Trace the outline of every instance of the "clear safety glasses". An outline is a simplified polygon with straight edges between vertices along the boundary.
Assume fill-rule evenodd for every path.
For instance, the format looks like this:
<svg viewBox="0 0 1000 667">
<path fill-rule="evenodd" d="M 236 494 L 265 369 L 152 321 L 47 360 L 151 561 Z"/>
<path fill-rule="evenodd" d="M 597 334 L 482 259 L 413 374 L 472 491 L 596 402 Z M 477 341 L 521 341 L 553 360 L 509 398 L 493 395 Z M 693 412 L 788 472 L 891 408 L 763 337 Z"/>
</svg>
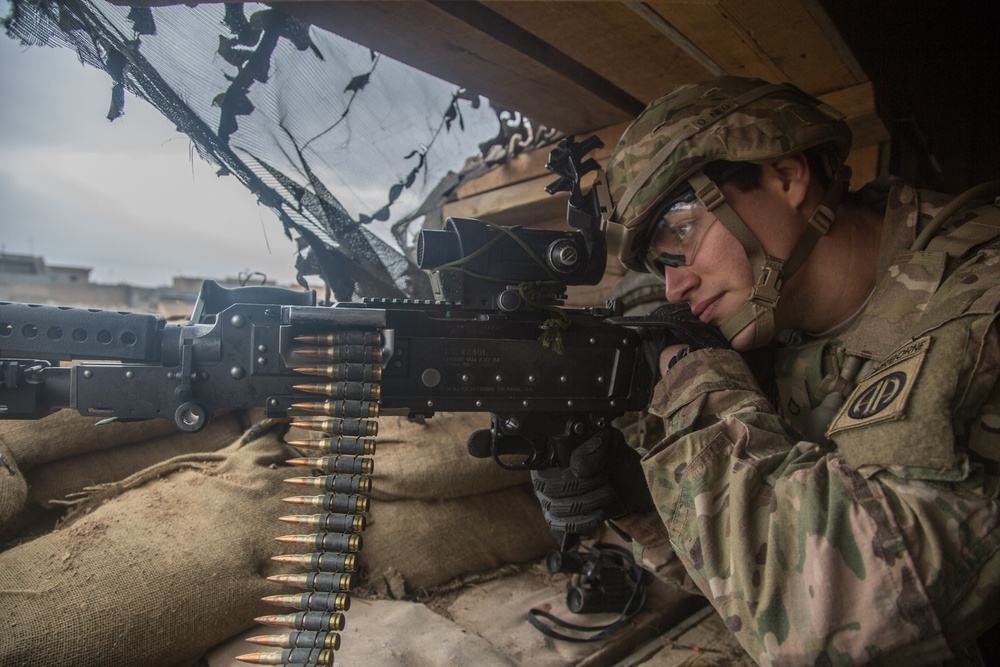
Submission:
<svg viewBox="0 0 1000 667">
<path fill-rule="evenodd" d="M 677 268 L 681 266 L 690 265 L 706 232 L 717 220 L 716 216 L 709 213 L 702 202 L 696 197 L 693 190 L 689 190 L 669 203 L 657 216 L 651 234 L 646 259 L 646 266 L 656 275 L 663 276 L 665 267 Z"/>
</svg>

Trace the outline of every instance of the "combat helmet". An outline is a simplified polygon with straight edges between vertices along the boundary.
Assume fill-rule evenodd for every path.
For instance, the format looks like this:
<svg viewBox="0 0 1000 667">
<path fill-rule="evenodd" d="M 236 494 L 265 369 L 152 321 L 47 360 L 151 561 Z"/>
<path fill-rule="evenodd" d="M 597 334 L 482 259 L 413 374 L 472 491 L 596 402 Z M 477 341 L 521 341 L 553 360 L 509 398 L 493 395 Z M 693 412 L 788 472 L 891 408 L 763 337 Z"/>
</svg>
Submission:
<svg viewBox="0 0 1000 667">
<path fill-rule="evenodd" d="M 609 159 L 605 177 L 610 192 L 606 229 L 609 248 L 628 268 L 646 272 L 645 260 L 653 225 L 662 206 L 692 187 L 697 198 L 742 243 L 753 269 L 755 285 L 743 307 L 719 327 L 729 341 L 752 322 L 758 322 L 754 348 L 765 344 L 774 336 L 774 311 L 782 283 L 800 266 L 820 236 L 826 233 L 833 222 L 834 210 L 851 173 L 844 163 L 851 146 L 851 133 L 841 113 L 790 84 L 773 84 L 760 80 L 726 76 L 681 87 L 651 103 L 627 129 Z M 824 197 L 813 213 L 800 240 L 787 260 L 769 257 L 703 169 L 720 160 L 735 163 L 771 163 L 789 155 L 822 146 L 829 184 Z"/>
</svg>

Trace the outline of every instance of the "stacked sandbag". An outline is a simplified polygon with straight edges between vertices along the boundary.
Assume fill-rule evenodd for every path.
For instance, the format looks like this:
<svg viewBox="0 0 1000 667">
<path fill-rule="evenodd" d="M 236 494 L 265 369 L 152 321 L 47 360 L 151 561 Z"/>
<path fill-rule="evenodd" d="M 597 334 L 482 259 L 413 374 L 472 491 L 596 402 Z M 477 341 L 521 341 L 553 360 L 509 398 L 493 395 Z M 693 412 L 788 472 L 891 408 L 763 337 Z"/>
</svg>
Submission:
<svg viewBox="0 0 1000 667">
<path fill-rule="evenodd" d="M 217 450 L 229 444 L 244 431 L 248 422 L 247 414 L 241 411 L 217 414 L 206 428 L 196 433 L 180 432 L 167 420 L 102 423 L 96 418 L 82 416 L 67 408 L 37 420 L 0 421 L 0 454 L 19 474 L 0 476 L 0 536 L 3 542 L 34 536 L 50 529 L 64 507 L 87 495 L 90 489 L 120 480 L 147 467 L 182 454 Z"/>
<path fill-rule="evenodd" d="M 146 439 L 155 434 L 162 434 L 177 430 L 163 420 L 116 424 L 95 428 L 96 419 L 88 419 L 71 410 L 60 410 L 39 420 L 0 420 L 0 535 L 8 539 L 38 514 L 37 509 L 27 507 L 29 482 L 26 476 L 37 466 L 65 459 L 96 450 L 112 448 Z"/>
<path fill-rule="evenodd" d="M 270 557 L 280 552 L 279 545 L 267 536 L 275 536 L 286 490 L 281 480 L 289 475 L 281 463 L 291 454 L 275 432 L 250 442 L 242 438 L 219 451 L 178 456 L 94 490 L 59 529 L 0 553 L 0 665 L 64 665 L 84 666 L 189 664 L 214 645 L 250 626 L 254 616 L 269 611 L 259 598 L 281 592 L 279 586 L 262 578 L 277 571 Z"/>
<path fill-rule="evenodd" d="M 65 505 L 65 500 L 94 487 L 124 479 L 134 473 L 168 459 L 187 454 L 216 451 L 228 445 L 246 430 L 246 420 L 242 412 L 232 412 L 214 418 L 206 428 L 196 433 L 182 432 L 175 430 L 124 446 L 93 451 L 39 466 L 27 475 L 29 486 L 28 499 L 41 507 L 49 509 Z"/>
<path fill-rule="evenodd" d="M 251 440 L 245 435 L 216 452 L 219 436 L 229 437 L 240 422 L 218 419 L 200 435 L 176 434 L 169 425 L 151 421 L 170 435 L 133 432 L 128 438 L 117 428 L 138 429 L 139 425 L 117 424 L 95 427 L 92 420 L 60 414 L 52 419 L 59 433 L 75 434 L 83 441 L 54 448 L 42 422 L 33 422 L 35 439 L 24 421 L 1 439 L 12 461 L 28 460 L 31 475 L 47 470 L 38 480 L 37 502 L 60 508 L 50 497 L 73 496 L 73 507 L 58 528 L 0 553 L 0 665 L 178 665 L 192 662 L 218 643 L 253 626 L 254 617 L 284 612 L 260 602 L 261 597 L 291 592 L 264 576 L 289 572 L 289 566 L 271 561 L 272 556 L 297 550 L 273 539 L 282 534 L 312 531 L 280 523 L 278 516 L 312 512 L 281 501 L 302 491 L 282 482 L 304 472 L 283 463 L 299 453 L 285 445 L 278 429 Z M 438 415 L 423 424 L 389 416 L 380 421 L 371 509 L 360 560 L 373 592 L 399 597 L 506 563 L 535 560 L 554 545 L 531 490 L 528 474 L 505 471 L 493 462 L 473 459 L 464 447 L 470 432 L 488 425 L 488 415 Z M 205 451 L 172 457 L 114 481 L 172 437 L 203 438 Z M 80 457 L 101 457 L 108 469 L 102 475 L 69 479 Z M 108 435 L 98 444 L 91 437 L 94 429 Z"/>
<path fill-rule="evenodd" d="M 133 422 L 119 421 L 99 425 L 99 418 L 85 417 L 70 409 L 63 409 L 37 420 L 11 420 L 0 421 L 0 442 L 9 448 L 23 470 L 27 472 L 40 465 L 99 450 L 111 449 L 136 443 L 158 436 L 174 433 L 178 430 L 170 421 L 159 419 Z"/>
<path fill-rule="evenodd" d="M 0 535 L 5 534 L 15 523 L 23 513 L 27 497 L 27 482 L 11 450 L 0 437 Z"/>
</svg>

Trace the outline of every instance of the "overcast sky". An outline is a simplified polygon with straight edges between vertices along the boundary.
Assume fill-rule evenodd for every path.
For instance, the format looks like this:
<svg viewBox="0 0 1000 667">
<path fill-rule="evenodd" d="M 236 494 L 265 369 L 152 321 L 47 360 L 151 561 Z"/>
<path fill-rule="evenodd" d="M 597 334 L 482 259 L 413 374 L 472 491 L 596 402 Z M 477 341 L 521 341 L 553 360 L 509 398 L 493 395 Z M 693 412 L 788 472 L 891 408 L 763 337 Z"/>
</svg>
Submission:
<svg viewBox="0 0 1000 667">
<path fill-rule="evenodd" d="M 295 250 L 275 216 L 232 176 L 217 177 L 213 167 L 196 156 L 188 139 L 146 102 L 126 92 L 125 115 L 110 123 L 106 118 L 111 98 L 111 80 L 104 72 L 82 65 L 73 51 L 65 48 L 24 47 L 0 31 L 0 245 L 4 252 L 41 255 L 47 263 L 91 267 L 94 282 L 168 285 L 174 275 L 221 278 L 258 270 L 280 283 L 293 283 Z M 8 15 L 7 0 L 0 0 L 0 15 Z"/>
</svg>

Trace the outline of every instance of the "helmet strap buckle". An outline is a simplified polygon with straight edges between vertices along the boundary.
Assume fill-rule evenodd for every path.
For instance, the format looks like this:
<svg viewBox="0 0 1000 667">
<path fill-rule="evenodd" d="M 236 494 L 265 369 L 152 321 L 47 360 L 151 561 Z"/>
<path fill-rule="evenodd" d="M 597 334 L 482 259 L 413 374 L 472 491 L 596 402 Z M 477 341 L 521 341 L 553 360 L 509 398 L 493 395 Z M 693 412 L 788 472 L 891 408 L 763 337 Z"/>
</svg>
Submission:
<svg viewBox="0 0 1000 667">
<path fill-rule="evenodd" d="M 773 258 L 768 258 L 761 270 L 754 286 L 751 290 L 748 300 L 758 304 L 769 310 L 774 310 L 780 298 L 782 262 Z"/>
<path fill-rule="evenodd" d="M 815 210 L 808 221 L 819 235 L 826 235 L 829 231 L 835 218 L 835 213 L 826 205 L 820 204 Z"/>
<path fill-rule="evenodd" d="M 727 200 L 715 182 L 705 177 L 703 182 L 700 187 L 695 188 L 695 196 L 700 200 L 707 211 L 712 212 L 720 205 Z"/>
</svg>

